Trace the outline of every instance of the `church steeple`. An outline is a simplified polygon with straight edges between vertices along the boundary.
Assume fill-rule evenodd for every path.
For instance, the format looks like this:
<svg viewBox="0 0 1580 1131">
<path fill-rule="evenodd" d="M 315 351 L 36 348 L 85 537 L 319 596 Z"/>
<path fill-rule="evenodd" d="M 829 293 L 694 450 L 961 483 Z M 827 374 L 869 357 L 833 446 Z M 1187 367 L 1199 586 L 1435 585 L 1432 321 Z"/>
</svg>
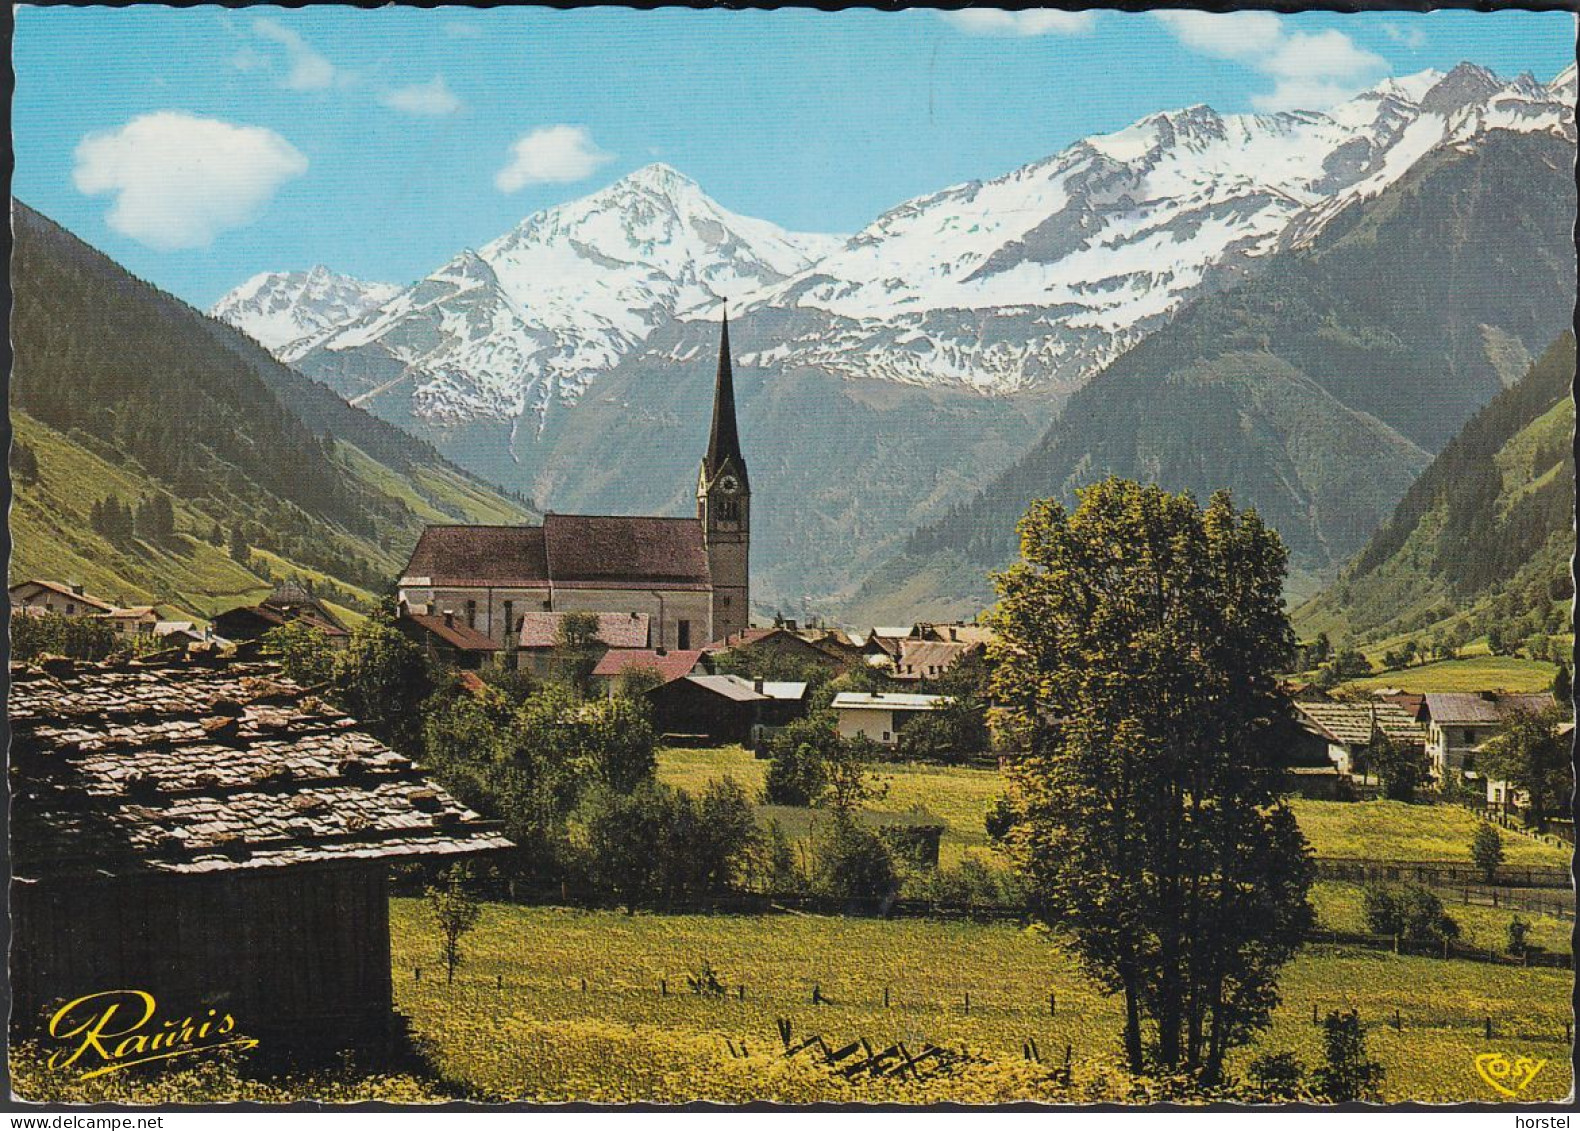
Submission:
<svg viewBox="0 0 1580 1131">
<path fill-rule="evenodd" d="M 698 516 L 709 561 L 712 588 L 711 636 L 717 640 L 746 630 L 750 617 L 749 560 L 751 497 L 737 424 L 727 318 L 722 327 L 711 432 L 708 447 L 701 463 L 697 491 Z"/>
<path fill-rule="evenodd" d="M 745 461 L 741 452 L 737 423 L 727 313 L 723 318 L 710 439 L 702 470 L 704 485 L 711 485 L 728 465 L 738 481 L 742 490 L 747 488 L 748 481 Z"/>
</svg>

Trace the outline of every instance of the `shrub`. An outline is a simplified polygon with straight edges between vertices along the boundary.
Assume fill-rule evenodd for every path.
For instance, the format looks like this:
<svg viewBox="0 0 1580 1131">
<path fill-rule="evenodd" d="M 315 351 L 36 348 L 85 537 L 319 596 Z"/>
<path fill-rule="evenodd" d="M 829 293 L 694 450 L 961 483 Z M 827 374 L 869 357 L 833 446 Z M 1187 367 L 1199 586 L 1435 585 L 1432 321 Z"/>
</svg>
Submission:
<svg viewBox="0 0 1580 1131">
<path fill-rule="evenodd" d="M 1366 1047 L 1364 1030 L 1357 1012 L 1344 1013 L 1330 1012 L 1324 1020 L 1325 1063 L 1312 1073 L 1313 1088 L 1320 1097 L 1336 1103 L 1378 1099 L 1384 1067 L 1369 1057 Z"/>
<path fill-rule="evenodd" d="M 1529 941 L 1529 935 L 1532 924 L 1517 915 L 1512 918 L 1507 927 L 1507 952 L 1516 957 L 1521 957 L 1529 953 L 1542 949 Z"/>
<path fill-rule="evenodd" d="M 1305 1074 L 1304 1066 L 1292 1052 L 1285 1052 L 1263 1055 L 1253 1060 L 1248 1067 L 1248 1075 L 1256 1093 L 1268 1100 L 1285 1100 L 1297 1098 L 1301 1092 Z"/>
<path fill-rule="evenodd" d="M 765 778 L 764 799 L 766 803 L 799 807 L 811 805 L 823 785 L 822 766 L 839 741 L 832 714 L 820 712 L 794 721 L 774 736 L 769 743 L 769 764 Z"/>
<path fill-rule="evenodd" d="M 1396 936 L 1404 940 L 1440 942 L 1459 938 L 1459 925 L 1445 910 L 1439 898 L 1427 888 L 1416 885 L 1390 886 L 1373 884 L 1366 887 L 1364 894 L 1364 909 L 1369 931 L 1375 934 Z"/>
<path fill-rule="evenodd" d="M 122 649 L 122 644 L 113 629 L 102 621 L 49 613 L 38 615 L 19 615 L 14 613 L 11 619 L 11 657 L 13 661 L 26 662 L 47 654 L 92 661 L 104 660 Z"/>
<path fill-rule="evenodd" d="M 898 886 L 894 863 L 886 846 L 875 833 L 860 826 L 846 814 L 836 812 L 832 819 L 817 822 L 813 830 L 810 853 L 812 887 L 815 893 L 842 898 L 884 898 L 894 894 Z"/>
</svg>

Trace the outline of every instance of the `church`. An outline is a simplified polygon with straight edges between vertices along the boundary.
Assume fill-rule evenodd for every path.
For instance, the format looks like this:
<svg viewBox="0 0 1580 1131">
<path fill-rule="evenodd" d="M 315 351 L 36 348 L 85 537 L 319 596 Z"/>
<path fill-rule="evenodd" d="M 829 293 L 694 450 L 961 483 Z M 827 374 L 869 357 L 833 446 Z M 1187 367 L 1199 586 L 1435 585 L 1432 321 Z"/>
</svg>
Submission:
<svg viewBox="0 0 1580 1131">
<path fill-rule="evenodd" d="M 696 518 L 546 514 L 541 525 L 513 526 L 442 525 L 426 527 L 397 585 L 402 610 L 416 614 L 448 615 L 513 650 L 525 614 L 584 612 L 626 615 L 647 621 L 649 648 L 689 651 L 750 627 L 749 555 L 751 491 L 737 425 L 727 319 L 722 329 L 709 442 L 698 473 Z"/>
</svg>

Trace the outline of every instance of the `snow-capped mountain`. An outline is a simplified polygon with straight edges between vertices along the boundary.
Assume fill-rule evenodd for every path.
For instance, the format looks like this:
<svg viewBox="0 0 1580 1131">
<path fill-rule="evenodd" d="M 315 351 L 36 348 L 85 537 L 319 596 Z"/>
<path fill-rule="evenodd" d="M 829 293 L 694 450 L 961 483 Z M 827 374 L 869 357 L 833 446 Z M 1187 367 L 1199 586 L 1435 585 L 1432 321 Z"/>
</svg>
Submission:
<svg viewBox="0 0 1580 1131">
<path fill-rule="evenodd" d="M 922 385 L 953 384 L 997 394 L 1032 388 L 1067 394 L 1197 296 L 1234 285 L 1287 242 L 1310 239 L 1351 202 L 1378 194 L 1435 149 L 1468 143 L 1494 129 L 1573 134 L 1573 67 L 1547 88 L 1526 76 L 1508 83 L 1478 67 L 1462 65 L 1446 75 L 1431 71 L 1384 83 L 1329 111 L 1225 116 L 1206 106 L 1154 114 L 1117 133 L 1083 139 L 1062 152 L 990 181 L 963 184 L 894 208 L 805 272 L 743 300 L 743 307 L 817 311 L 797 338 L 777 342 L 762 363 L 816 367 L 848 378 L 875 377 Z"/>
<path fill-rule="evenodd" d="M 299 356 L 303 369 L 331 380 L 354 400 L 385 393 L 406 398 L 417 418 L 441 424 L 478 418 L 512 420 L 530 414 L 541 421 L 555 401 L 572 402 L 662 323 L 695 308 L 775 283 L 805 268 L 838 242 L 836 237 L 788 232 L 770 223 L 730 213 L 704 194 L 695 182 L 663 164 L 646 166 L 591 196 L 532 215 L 510 232 L 475 251 L 466 250 L 422 280 L 315 342 Z"/>
<path fill-rule="evenodd" d="M 401 288 L 391 284 L 367 282 L 333 272 L 320 264 L 305 272 L 268 272 L 257 275 L 225 294 L 212 308 L 211 314 L 243 331 L 283 360 L 290 361 L 304 353 L 319 335 L 356 319 L 398 294 Z"/>
<path fill-rule="evenodd" d="M 640 352 L 654 329 L 672 318 L 716 320 L 720 298 L 737 310 L 784 310 L 794 333 L 746 362 L 815 368 L 836 377 L 962 388 L 992 395 L 1032 391 L 1057 402 L 1194 299 L 1238 284 L 1279 248 L 1309 241 L 1352 202 L 1377 195 L 1433 151 L 1466 145 L 1495 128 L 1574 135 L 1575 68 L 1545 86 L 1526 75 L 1509 82 L 1466 63 L 1447 74 L 1431 71 L 1386 81 L 1331 110 L 1224 116 L 1205 105 L 1154 114 L 1121 131 L 1080 140 L 1061 152 L 992 180 L 958 185 L 896 206 L 850 239 L 795 233 L 723 210 L 689 179 L 665 165 L 649 166 L 588 197 L 538 213 L 479 251 L 467 251 L 372 310 L 351 310 L 334 328 L 289 337 L 289 312 L 272 322 L 219 310 L 305 369 L 380 412 L 442 428 L 475 420 L 529 421 L 528 432 L 541 429 L 552 406 L 574 404 L 605 371 Z"/>
</svg>

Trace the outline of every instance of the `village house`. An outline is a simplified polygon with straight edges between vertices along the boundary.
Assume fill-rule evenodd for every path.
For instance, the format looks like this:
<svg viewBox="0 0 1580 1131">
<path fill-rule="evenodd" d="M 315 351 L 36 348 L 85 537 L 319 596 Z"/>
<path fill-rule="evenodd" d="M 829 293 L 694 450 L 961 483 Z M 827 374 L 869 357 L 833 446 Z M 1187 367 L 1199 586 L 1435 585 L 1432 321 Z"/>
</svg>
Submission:
<svg viewBox="0 0 1580 1131">
<path fill-rule="evenodd" d="M 737 675 L 691 675 L 666 683 L 647 692 L 655 727 L 660 733 L 716 742 L 737 742 L 755 747 L 771 733 L 803 713 L 807 686 L 804 682 L 753 681 Z"/>
<path fill-rule="evenodd" d="M 900 651 L 891 677 L 897 681 L 918 681 L 936 679 L 946 674 L 960 662 L 968 657 L 982 654 L 985 646 L 979 642 L 946 642 L 920 637 L 907 637 L 900 640 Z"/>
<path fill-rule="evenodd" d="M 1510 693 L 1485 691 L 1473 693 L 1428 692 L 1422 709 L 1426 721 L 1427 747 L 1434 777 L 1440 778 L 1449 773 L 1460 774 L 1473 767 L 1473 752 L 1502 730 L 1506 717 L 1517 711 L 1538 712 L 1552 707 L 1555 701 L 1550 693 Z"/>
<path fill-rule="evenodd" d="M 608 694 L 613 695 L 618 691 L 622 680 L 639 672 L 648 673 L 662 685 L 696 674 L 710 674 L 705 654 L 700 650 L 673 651 L 642 648 L 611 648 L 606 652 L 592 671 L 592 678 L 603 686 Z"/>
<path fill-rule="evenodd" d="M 491 638 L 457 621 L 453 614 L 434 615 L 405 613 L 396 619 L 395 627 L 419 646 L 429 661 L 451 669 L 476 671 L 497 664 L 502 648 Z"/>
<path fill-rule="evenodd" d="M 515 641 L 515 664 L 519 669 L 529 671 L 539 678 L 549 678 L 553 673 L 554 657 L 565 642 L 565 618 L 571 614 L 560 612 L 525 612 L 517 618 L 519 626 Z M 652 620 L 646 613 L 598 613 L 592 642 L 601 648 L 625 650 L 650 648 L 653 629 Z"/>
<path fill-rule="evenodd" d="M 884 692 L 840 692 L 834 697 L 831 706 L 836 715 L 839 736 L 843 738 L 865 737 L 881 745 L 895 746 L 906 723 L 924 713 L 940 709 L 947 701 L 946 696 L 923 694 Z"/>
<path fill-rule="evenodd" d="M 513 847 L 496 829 L 433 785 L 418 767 L 264 664 L 229 662 L 212 657 L 99 665 L 57 659 L 36 667 L 12 666 L 12 1031 L 15 1039 L 39 1039 L 41 1018 L 62 1002 L 100 991 L 135 989 L 155 996 L 159 1018 L 226 1014 L 267 1053 L 316 1053 L 383 1048 L 392 1033 L 388 869 L 393 863 L 452 860 Z"/>
<path fill-rule="evenodd" d="M 349 646 L 350 632 L 343 622 L 318 598 L 301 586 L 282 582 L 270 595 L 257 605 L 236 607 L 217 614 L 212 620 L 213 631 L 227 640 L 238 642 L 254 642 L 273 629 L 292 622 L 300 622 L 321 633 L 333 649 L 342 650 Z"/>
<path fill-rule="evenodd" d="M 547 513 L 537 526 L 428 526 L 397 583 L 401 606 L 418 614 L 451 614 L 505 646 L 521 629 L 527 613 L 588 612 L 648 617 L 649 632 L 639 646 L 681 650 L 699 648 L 709 640 L 745 629 L 750 621 L 749 556 L 751 491 L 737 427 L 727 323 L 722 330 L 711 432 L 696 484 L 697 517 L 597 516 Z"/>
<path fill-rule="evenodd" d="M 135 606 L 124 608 L 115 608 L 105 613 L 99 614 L 97 618 L 107 623 L 118 636 L 129 639 L 141 637 L 153 637 L 160 620 L 158 614 L 152 606 Z"/>
<path fill-rule="evenodd" d="M 116 609 L 113 603 L 87 593 L 82 585 L 32 579 L 11 585 L 8 590 L 12 610 L 27 609 L 68 617 L 105 615 Z"/>
<path fill-rule="evenodd" d="M 1368 702 L 1298 701 L 1293 703 L 1297 722 L 1327 744 L 1329 758 L 1342 776 L 1354 776 L 1358 771 L 1356 755 L 1383 734 L 1393 741 L 1415 745 L 1425 745 L 1426 731 L 1412 714 L 1392 703 L 1381 701 Z"/>
<path fill-rule="evenodd" d="M 810 639 L 788 624 L 747 629 L 710 642 L 703 646 L 704 653 L 715 658 L 728 654 L 742 658 L 786 661 L 814 666 L 830 671 L 843 670 L 851 665 L 851 654 L 836 647 Z"/>
</svg>

